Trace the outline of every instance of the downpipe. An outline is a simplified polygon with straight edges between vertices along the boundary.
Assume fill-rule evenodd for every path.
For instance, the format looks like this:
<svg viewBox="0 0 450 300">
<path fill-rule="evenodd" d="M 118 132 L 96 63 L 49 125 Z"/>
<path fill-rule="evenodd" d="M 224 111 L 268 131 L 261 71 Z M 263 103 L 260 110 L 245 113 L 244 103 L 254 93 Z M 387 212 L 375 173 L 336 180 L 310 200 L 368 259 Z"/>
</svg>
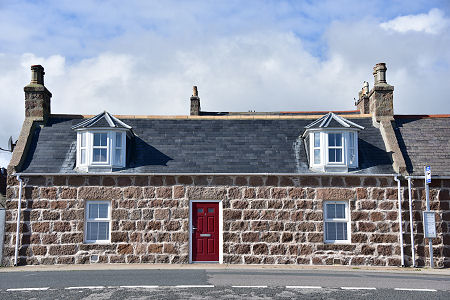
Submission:
<svg viewBox="0 0 450 300">
<path fill-rule="evenodd" d="M 415 243 L 414 239 L 413 222 L 412 203 L 412 185 L 411 178 L 408 178 L 408 188 L 409 202 L 409 206 L 410 226 L 410 235 L 411 243 L 412 261 L 412 265 L 414 268 L 416 263 L 415 256 Z"/>
<path fill-rule="evenodd" d="M 17 221 L 16 234 L 15 251 L 14 262 L 14 266 L 17 266 L 18 264 L 18 258 L 19 244 L 20 228 L 21 212 L 22 206 L 21 208 L 22 191 L 23 185 L 23 181 L 18 174 L 17 177 L 16 177 L 19 182 L 19 191 L 18 206 Z"/>
<path fill-rule="evenodd" d="M 401 200 L 401 184 L 399 179 L 397 178 L 399 177 L 397 174 L 395 177 L 394 175 L 394 179 L 397 183 L 398 193 L 398 212 L 399 232 L 400 241 L 401 259 L 401 266 L 403 267 L 405 266 L 404 261 L 404 251 L 403 246 L 404 248 L 403 235 L 402 217 Z"/>
</svg>

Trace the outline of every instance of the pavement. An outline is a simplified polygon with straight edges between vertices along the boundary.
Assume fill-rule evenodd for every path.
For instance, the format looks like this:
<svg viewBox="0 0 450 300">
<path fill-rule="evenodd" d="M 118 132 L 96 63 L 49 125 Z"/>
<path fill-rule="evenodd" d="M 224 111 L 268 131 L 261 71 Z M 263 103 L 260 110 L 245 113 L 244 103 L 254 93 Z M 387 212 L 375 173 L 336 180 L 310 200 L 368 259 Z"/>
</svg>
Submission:
<svg viewBox="0 0 450 300">
<path fill-rule="evenodd" d="M 424 274 L 450 276 L 450 268 L 413 268 L 364 266 L 318 265 L 255 265 L 205 264 L 198 264 L 100 264 L 44 265 L 32 265 L 13 267 L 0 267 L 0 272 L 27 272 L 31 271 L 35 272 L 56 271 L 73 271 L 96 270 L 214 270 L 288 270 L 292 271 L 296 270 L 303 271 L 309 270 L 332 271 L 375 272 L 413 274 Z"/>
</svg>

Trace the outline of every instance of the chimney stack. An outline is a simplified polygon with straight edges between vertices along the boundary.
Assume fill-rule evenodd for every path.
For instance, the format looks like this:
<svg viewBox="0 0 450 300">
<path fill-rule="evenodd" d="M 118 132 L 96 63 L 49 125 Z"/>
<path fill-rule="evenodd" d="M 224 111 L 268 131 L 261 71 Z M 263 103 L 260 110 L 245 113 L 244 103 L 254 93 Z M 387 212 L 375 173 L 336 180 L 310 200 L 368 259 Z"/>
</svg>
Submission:
<svg viewBox="0 0 450 300">
<path fill-rule="evenodd" d="M 374 85 L 373 89 L 369 92 L 369 108 L 370 112 L 375 120 L 379 121 L 381 117 L 393 117 L 394 113 L 393 106 L 393 96 L 394 86 L 388 85 L 386 79 L 386 72 L 387 68 L 385 63 L 377 63 L 374 68 Z"/>
<path fill-rule="evenodd" d="M 361 91 L 359 91 L 358 96 L 357 107 L 361 114 L 366 114 L 370 113 L 369 110 L 369 86 L 368 82 L 364 81 L 363 84 Z"/>
<path fill-rule="evenodd" d="M 200 99 L 198 96 L 198 91 L 197 86 L 193 86 L 193 93 L 190 99 L 191 103 L 190 108 L 190 115 L 196 115 L 196 116 L 200 115 Z"/>
<path fill-rule="evenodd" d="M 25 118 L 34 118 L 38 120 L 46 121 L 49 116 L 51 111 L 50 106 L 50 102 L 52 95 L 46 88 L 44 85 L 44 68 L 40 65 L 32 65 L 31 68 L 31 83 L 24 87 L 25 97 Z"/>
<path fill-rule="evenodd" d="M 394 86 L 389 85 L 386 80 L 386 72 L 387 68 L 385 63 L 377 63 L 373 68 L 374 84 L 373 88 L 369 91 L 369 84 L 364 81 L 363 87 L 358 96 L 357 107 L 360 111 L 361 114 L 371 114 L 375 121 L 379 121 L 381 117 L 393 117 L 394 113 L 393 108 L 393 96 Z"/>
</svg>

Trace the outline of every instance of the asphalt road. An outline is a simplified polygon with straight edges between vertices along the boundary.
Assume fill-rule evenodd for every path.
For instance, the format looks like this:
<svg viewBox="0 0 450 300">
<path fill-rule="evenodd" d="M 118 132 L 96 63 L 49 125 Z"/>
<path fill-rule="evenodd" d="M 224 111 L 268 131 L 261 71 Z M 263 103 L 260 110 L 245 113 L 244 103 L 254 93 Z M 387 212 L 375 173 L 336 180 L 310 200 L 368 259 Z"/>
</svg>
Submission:
<svg viewBox="0 0 450 300">
<path fill-rule="evenodd" d="M 102 270 L 25 272 L 0 272 L 0 299 L 150 299 L 359 299 L 363 298 L 370 299 L 450 299 L 450 276 L 414 273 L 311 270 L 266 270 L 210 269 L 204 270 L 197 269 L 193 270 Z"/>
</svg>

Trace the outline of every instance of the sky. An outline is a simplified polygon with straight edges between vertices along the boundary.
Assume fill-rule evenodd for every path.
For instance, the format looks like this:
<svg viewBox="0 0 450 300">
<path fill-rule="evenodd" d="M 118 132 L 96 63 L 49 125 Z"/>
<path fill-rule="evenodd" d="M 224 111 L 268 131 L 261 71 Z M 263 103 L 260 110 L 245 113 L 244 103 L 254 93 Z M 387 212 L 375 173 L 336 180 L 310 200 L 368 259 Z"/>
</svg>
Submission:
<svg viewBox="0 0 450 300">
<path fill-rule="evenodd" d="M 6 148 L 9 137 L 18 138 L 24 117 L 24 86 L 30 82 L 30 65 L 41 64 L 45 69 L 45 85 L 53 94 L 51 105 L 52 114 L 97 114 L 105 110 L 117 115 L 188 115 L 193 84 L 198 86 L 203 111 L 307 111 L 354 110 L 354 101 L 365 80 L 373 87 L 372 67 L 381 61 L 387 64 L 387 82 L 394 86 L 394 110 L 396 114 L 450 114 L 450 0 L 366 1 L 355 0 L 303 1 L 263 0 L 159 1 L 72 1 L 14 1 L 0 0 L 0 147 Z M 0 152 L 0 166 L 8 166 L 10 153 Z"/>
</svg>

